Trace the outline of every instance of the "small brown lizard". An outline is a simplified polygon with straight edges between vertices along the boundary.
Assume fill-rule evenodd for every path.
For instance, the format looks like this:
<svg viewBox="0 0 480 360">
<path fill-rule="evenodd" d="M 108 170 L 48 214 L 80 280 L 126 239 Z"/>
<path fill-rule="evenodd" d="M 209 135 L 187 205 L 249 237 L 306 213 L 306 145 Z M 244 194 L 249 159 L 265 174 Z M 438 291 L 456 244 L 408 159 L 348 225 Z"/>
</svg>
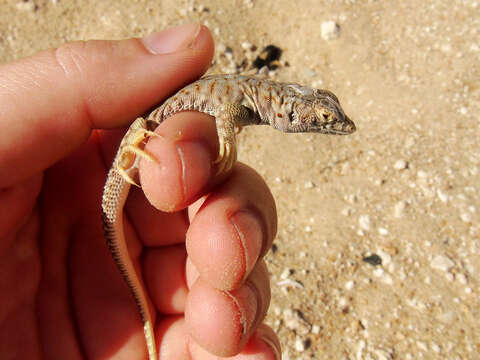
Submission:
<svg viewBox="0 0 480 360">
<path fill-rule="evenodd" d="M 313 132 L 325 134 L 347 135 L 357 130 L 354 123 L 345 115 L 336 96 L 328 90 L 321 90 L 290 83 L 280 83 L 248 76 L 230 75 L 214 75 L 205 77 L 187 86 L 168 99 L 145 118 L 137 118 L 132 124 L 122 140 L 106 181 L 102 201 L 102 211 L 106 241 L 113 258 L 134 297 L 143 324 L 149 359 L 157 360 L 157 352 L 154 335 L 154 325 L 147 301 L 147 295 L 135 270 L 126 245 L 123 230 L 122 212 L 131 184 L 136 185 L 140 157 L 155 161 L 153 157 L 143 150 L 147 139 L 152 136 L 158 136 L 153 132 L 157 126 L 170 116 L 178 112 L 190 110 L 202 112 L 215 117 L 220 148 L 216 162 L 218 174 L 230 171 L 236 159 L 235 128 L 250 125 L 269 125 L 284 132 Z"/>
</svg>

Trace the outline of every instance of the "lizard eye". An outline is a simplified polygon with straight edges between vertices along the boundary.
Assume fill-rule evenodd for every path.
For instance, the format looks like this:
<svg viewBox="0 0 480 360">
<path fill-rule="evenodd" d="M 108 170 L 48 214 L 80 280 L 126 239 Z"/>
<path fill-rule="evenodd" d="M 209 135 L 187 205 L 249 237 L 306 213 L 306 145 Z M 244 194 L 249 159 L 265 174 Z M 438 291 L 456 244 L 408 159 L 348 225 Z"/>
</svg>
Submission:
<svg viewBox="0 0 480 360">
<path fill-rule="evenodd" d="M 315 112 L 319 120 L 321 120 L 324 122 L 328 122 L 331 117 L 331 115 L 329 111 L 323 108 L 319 108 L 321 109 L 315 109 Z"/>
</svg>

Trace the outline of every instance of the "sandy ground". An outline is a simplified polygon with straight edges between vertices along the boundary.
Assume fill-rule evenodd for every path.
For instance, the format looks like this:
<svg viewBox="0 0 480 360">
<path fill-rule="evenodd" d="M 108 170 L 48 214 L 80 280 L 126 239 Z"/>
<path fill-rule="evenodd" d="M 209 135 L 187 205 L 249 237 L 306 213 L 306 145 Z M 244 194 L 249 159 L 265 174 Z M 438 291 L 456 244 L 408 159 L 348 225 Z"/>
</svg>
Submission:
<svg viewBox="0 0 480 360">
<path fill-rule="evenodd" d="M 244 129 L 239 140 L 240 159 L 257 169 L 270 185 L 278 204 L 279 228 L 275 250 L 267 256 L 272 277 L 273 297 L 268 320 L 281 337 L 284 359 L 480 359 L 480 249 L 479 206 L 480 154 L 479 138 L 480 88 L 480 2 L 472 0 L 336 1 L 330 0 L 224 1 L 220 0 L 188 1 L 183 0 L 129 1 L 10 0 L 0 2 L 0 61 L 12 60 L 70 40 L 136 37 L 172 24 L 199 21 L 212 28 L 218 47 L 212 72 L 237 72 L 242 62 L 250 63 L 256 53 L 249 50 L 249 43 L 259 47 L 274 43 L 282 49 L 281 67 L 271 74 L 274 79 L 297 82 L 331 89 L 338 95 L 345 110 L 356 123 L 359 130 L 350 137 L 334 137 L 307 135 L 285 135 L 266 128 Z M 341 29 L 334 40 L 322 35 L 322 22 L 334 21 Z M 374 253 L 383 264 L 372 265 L 362 259 Z"/>
</svg>

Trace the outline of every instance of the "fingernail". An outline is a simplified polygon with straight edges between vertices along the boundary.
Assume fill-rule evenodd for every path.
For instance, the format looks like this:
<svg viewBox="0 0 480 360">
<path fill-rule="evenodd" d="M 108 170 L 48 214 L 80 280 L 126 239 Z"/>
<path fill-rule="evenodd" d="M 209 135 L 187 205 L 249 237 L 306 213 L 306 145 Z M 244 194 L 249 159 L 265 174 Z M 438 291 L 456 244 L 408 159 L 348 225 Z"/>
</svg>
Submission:
<svg viewBox="0 0 480 360">
<path fill-rule="evenodd" d="M 240 324 L 242 327 L 242 337 L 249 333 L 257 318 L 258 306 L 258 294 L 249 286 L 244 286 L 239 289 L 232 292 L 228 291 L 222 292 L 231 299 L 234 303 L 237 309 L 239 317 Z"/>
<path fill-rule="evenodd" d="M 264 336 L 261 336 L 262 341 L 268 345 L 272 350 L 274 354 L 276 360 L 280 360 L 281 358 L 280 352 L 278 348 L 275 346 L 275 342 L 267 336 L 266 335 L 262 335 Z"/>
<path fill-rule="evenodd" d="M 248 276 L 255 265 L 262 249 L 263 239 L 263 233 L 261 224 L 256 216 L 249 211 L 245 210 L 240 210 L 230 217 L 230 220 L 237 234 L 242 246 L 245 264 L 246 265 L 244 279 Z"/>
<path fill-rule="evenodd" d="M 278 342 L 272 335 L 272 334 L 260 326 L 257 330 L 257 334 L 261 340 L 262 341 L 271 348 L 276 360 L 280 360 L 281 358 L 281 351 L 280 351 Z"/>
<path fill-rule="evenodd" d="M 165 54 L 174 52 L 183 49 L 194 48 L 196 40 L 201 31 L 202 28 L 200 24 L 186 24 L 167 29 L 163 31 L 151 34 L 143 38 L 142 40 L 146 48 L 153 54 Z"/>
</svg>

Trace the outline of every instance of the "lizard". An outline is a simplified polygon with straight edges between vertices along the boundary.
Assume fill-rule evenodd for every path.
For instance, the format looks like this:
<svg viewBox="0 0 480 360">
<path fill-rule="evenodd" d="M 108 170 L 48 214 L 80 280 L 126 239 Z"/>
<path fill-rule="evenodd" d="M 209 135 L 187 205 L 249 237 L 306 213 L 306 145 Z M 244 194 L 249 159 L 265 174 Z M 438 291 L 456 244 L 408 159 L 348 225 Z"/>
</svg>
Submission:
<svg viewBox="0 0 480 360">
<path fill-rule="evenodd" d="M 152 161 L 158 161 L 143 149 L 149 137 L 158 136 L 154 131 L 165 119 L 176 113 L 183 111 L 197 111 L 205 113 L 215 118 L 219 144 L 219 153 L 215 162 L 217 174 L 225 174 L 232 168 L 237 156 L 235 139 L 236 129 L 248 125 L 269 125 L 278 130 L 285 132 L 307 132 L 342 135 L 351 134 L 356 130 L 355 124 L 344 112 L 337 98 L 332 92 L 299 85 L 294 83 L 282 83 L 250 76 L 234 75 L 210 75 L 202 78 L 188 85 L 169 98 L 147 116 L 137 118 L 130 126 L 122 140 L 107 176 L 102 199 L 102 215 L 107 246 L 136 303 L 143 326 L 149 360 L 157 360 L 157 351 L 151 313 L 148 305 L 147 294 L 129 256 L 123 230 L 122 211 L 131 185 L 137 185 L 139 161 L 143 158 Z"/>
</svg>

